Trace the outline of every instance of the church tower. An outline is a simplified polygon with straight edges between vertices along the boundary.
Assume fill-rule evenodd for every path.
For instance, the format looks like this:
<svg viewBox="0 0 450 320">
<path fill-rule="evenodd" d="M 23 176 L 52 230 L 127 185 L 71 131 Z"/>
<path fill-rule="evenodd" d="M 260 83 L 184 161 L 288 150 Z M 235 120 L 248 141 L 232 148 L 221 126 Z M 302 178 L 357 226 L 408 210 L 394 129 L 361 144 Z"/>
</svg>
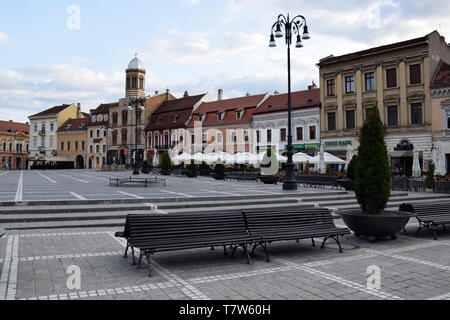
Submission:
<svg viewBox="0 0 450 320">
<path fill-rule="evenodd" d="M 146 72 L 144 68 L 141 60 L 137 58 L 137 53 L 135 58 L 131 60 L 126 71 L 126 97 L 133 97 L 131 96 L 140 97 L 145 97 L 145 76 Z"/>
</svg>

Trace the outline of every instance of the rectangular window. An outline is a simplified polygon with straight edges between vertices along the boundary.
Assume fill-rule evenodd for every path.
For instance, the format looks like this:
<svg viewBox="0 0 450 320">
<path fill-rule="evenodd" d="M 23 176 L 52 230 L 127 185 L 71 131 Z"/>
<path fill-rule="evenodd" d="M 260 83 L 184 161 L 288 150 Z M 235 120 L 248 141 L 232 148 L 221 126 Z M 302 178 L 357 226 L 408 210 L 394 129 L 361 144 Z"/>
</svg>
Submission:
<svg viewBox="0 0 450 320">
<path fill-rule="evenodd" d="M 38 127 L 37 124 L 34 124 L 34 132 L 37 132 L 38 131 Z"/>
<path fill-rule="evenodd" d="M 410 84 L 420 84 L 421 82 L 421 66 L 420 64 L 416 64 L 414 65 L 410 65 Z"/>
<path fill-rule="evenodd" d="M 218 143 L 222 143 L 222 134 L 223 133 L 219 132 L 217 134 L 217 141 Z"/>
<path fill-rule="evenodd" d="M 195 144 L 195 136 L 193 133 L 191 136 L 191 144 Z"/>
<path fill-rule="evenodd" d="M 91 145 L 89 145 L 89 152 L 92 153 L 93 153 L 93 146 Z"/>
<path fill-rule="evenodd" d="M 50 131 L 54 131 L 54 125 L 52 122 L 50 125 Z"/>
<path fill-rule="evenodd" d="M 386 70 L 386 74 L 387 88 L 393 88 L 397 87 L 397 72 L 396 68 L 391 68 L 393 69 L 388 69 Z"/>
<path fill-rule="evenodd" d="M 287 137 L 286 134 L 286 128 L 282 128 L 281 130 L 280 128 L 280 133 L 281 141 L 285 142 L 287 140 L 286 137 Z"/>
<path fill-rule="evenodd" d="M 397 126 L 398 124 L 398 107 L 396 106 L 388 106 L 388 126 Z"/>
<path fill-rule="evenodd" d="M 71 144 L 69 140 L 67 143 L 67 149 L 69 152 L 71 148 Z"/>
<path fill-rule="evenodd" d="M 62 141 L 60 145 L 60 150 L 63 151 L 64 151 L 64 142 Z"/>
<path fill-rule="evenodd" d="M 335 96 L 335 79 L 329 79 L 331 80 L 327 80 L 327 96 Z"/>
<path fill-rule="evenodd" d="M 328 115 L 328 129 L 329 131 L 336 130 L 336 113 L 334 112 L 329 112 Z"/>
<path fill-rule="evenodd" d="M 245 130 L 243 133 L 244 135 L 244 142 L 249 142 L 249 135 L 248 131 Z"/>
<path fill-rule="evenodd" d="M 75 151 L 78 151 L 79 142 L 77 141 L 75 141 Z"/>
<path fill-rule="evenodd" d="M 54 147 L 54 137 L 52 136 L 50 136 L 49 143 L 49 147 L 52 148 Z"/>
<path fill-rule="evenodd" d="M 103 137 L 107 137 L 107 129 L 104 129 L 103 132 Z"/>
<path fill-rule="evenodd" d="M 258 129 L 256 132 L 257 139 L 257 143 L 260 143 L 261 139 L 261 133 Z"/>
<path fill-rule="evenodd" d="M 113 124 L 117 124 L 118 122 L 118 115 L 117 114 L 113 114 Z"/>
<path fill-rule="evenodd" d="M 103 154 L 104 153 L 106 153 L 106 145 L 102 145 Z"/>
<path fill-rule="evenodd" d="M 415 103 L 411 104 L 411 124 L 421 124 L 423 123 L 422 118 L 422 104 L 420 103 Z"/>
<path fill-rule="evenodd" d="M 312 126 L 310 127 L 309 128 L 309 132 L 310 140 L 315 140 L 316 138 L 316 126 Z"/>
<path fill-rule="evenodd" d="M 97 138 L 101 137 L 100 136 L 100 130 L 98 129 L 96 130 Z"/>
<path fill-rule="evenodd" d="M 450 111 L 448 111 L 447 114 L 447 128 L 449 131 L 450 127 Z"/>
<path fill-rule="evenodd" d="M 299 141 L 303 140 L 303 127 L 297 127 L 296 130 L 297 140 Z"/>
<path fill-rule="evenodd" d="M 355 127 L 355 111 L 353 110 L 350 110 L 346 111 L 346 128 L 349 129 L 354 129 Z"/>
<path fill-rule="evenodd" d="M 93 130 L 90 130 L 89 132 L 90 138 L 93 138 Z"/>
<path fill-rule="evenodd" d="M 122 144 L 127 144 L 127 132 L 125 131 L 123 132 L 122 133 Z"/>
<path fill-rule="evenodd" d="M 96 153 L 100 153 L 99 152 L 100 148 L 99 150 L 99 145 L 96 145 Z"/>
<path fill-rule="evenodd" d="M 374 91 L 375 89 L 375 74 L 372 72 L 365 74 L 365 87 L 366 91 Z"/>
<path fill-rule="evenodd" d="M 237 137 L 236 132 L 232 132 L 231 135 L 231 141 L 234 143 L 238 142 L 237 141 Z"/>
<path fill-rule="evenodd" d="M 347 76 L 349 77 L 345 77 L 346 89 L 346 93 L 353 93 L 355 92 L 354 81 L 354 76 Z"/>
<path fill-rule="evenodd" d="M 82 151 L 86 150 L 85 149 L 85 143 L 83 140 L 81 144 Z"/>
<path fill-rule="evenodd" d="M 267 142 L 272 142 L 272 130 L 268 129 L 267 132 Z"/>
</svg>

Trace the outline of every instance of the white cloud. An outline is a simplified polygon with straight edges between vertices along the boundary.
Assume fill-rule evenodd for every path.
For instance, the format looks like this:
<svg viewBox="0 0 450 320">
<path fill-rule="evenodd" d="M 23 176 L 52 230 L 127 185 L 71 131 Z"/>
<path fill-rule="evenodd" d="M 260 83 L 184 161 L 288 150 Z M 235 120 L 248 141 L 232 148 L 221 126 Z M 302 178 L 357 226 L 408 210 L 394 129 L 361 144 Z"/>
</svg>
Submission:
<svg viewBox="0 0 450 320">
<path fill-rule="evenodd" d="M 0 43 L 9 41 L 9 39 L 8 35 L 2 32 L 0 32 Z"/>
<path fill-rule="evenodd" d="M 186 5 L 189 6 L 195 6 L 199 4 L 200 0 L 186 0 Z"/>
</svg>

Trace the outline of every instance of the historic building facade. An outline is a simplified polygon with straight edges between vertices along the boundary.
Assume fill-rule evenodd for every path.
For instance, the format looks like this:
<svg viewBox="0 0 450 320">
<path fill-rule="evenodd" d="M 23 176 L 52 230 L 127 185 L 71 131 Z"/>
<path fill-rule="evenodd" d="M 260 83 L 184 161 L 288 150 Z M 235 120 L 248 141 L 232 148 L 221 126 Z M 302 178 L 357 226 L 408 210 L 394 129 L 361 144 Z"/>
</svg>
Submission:
<svg viewBox="0 0 450 320">
<path fill-rule="evenodd" d="M 447 63 L 441 62 L 433 78 L 431 85 L 432 100 L 433 134 L 433 145 L 435 146 L 438 141 L 440 142 L 446 158 L 446 171 L 448 175 L 450 172 L 450 65 Z"/>
<path fill-rule="evenodd" d="M 264 151 L 269 147 L 283 153 L 287 151 L 288 137 L 288 94 L 274 94 L 269 98 L 254 112 L 252 124 L 253 130 L 253 152 L 260 153 Z M 294 152 L 304 152 L 314 157 L 320 146 L 320 90 L 313 86 L 309 90 L 292 92 L 292 131 Z"/>
<path fill-rule="evenodd" d="M 11 121 L 0 121 L 0 170 L 4 169 L 9 170 L 17 170 L 26 169 L 27 165 L 29 148 L 29 139 L 30 127 L 28 123 L 19 123 Z"/>
<path fill-rule="evenodd" d="M 57 157 L 55 157 L 56 161 L 58 164 L 58 168 L 75 169 L 82 169 L 86 168 L 86 135 L 87 125 L 90 119 L 86 117 L 87 118 L 75 119 L 69 119 L 61 126 L 59 128 L 57 132 Z"/>
<path fill-rule="evenodd" d="M 385 139 L 391 159 L 391 165 L 397 174 L 408 174 L 412 166 L 412 149 L 417 145 L 426 168 L 431 156 L 433 144 L 433 120 L 438 121 L 433 117 L 432 108 L 431 81 L 441 61 L 450 62 L 450 49 L 444 38 L 435 31 L 423 37 L 336 57 L 330 56 L 320 60 L 318 65 L 320 69 L 321 111 L 321 138 L 326 150 L 338 156 L 345 157 L 347 146 L 358 147 L 358 136 L 369 109 L 377 106 L 385 129 Z"/>
<path fill-rule="evenodd" d="M 229 99 L 222 99 L 223 91 L 219 90 L 218 100 L 216 101 L 202 103 L 194 112 L 187 126 L 189 134 L 186 144 L 186 151 L 192 154 L 199 152 L 209 153 L 212 152 L 226 152 L 230 154 L 234 154 L 240 152 L 252 152 L 253 148 L 252 142 L 254 141 L 253 132 L 251 125 L 254 113 L 261 104 L 269 98 L 269 94 L 251 95 Z"/>
<path fill-rule="evenodd" d="M 161 163 L 163 154 L 175 148 L 182 149 L 184 146 L 186 134 L 186 126 L 190 120 L 193 112 L 197 110 L 200 105 L 205 101 L 207 95 L 203 94 L 194 96 L 190 96 L 186 91 L 184 97 L 179 99 L 165 101 L 151 116 L 148 124 L 145 130 L 147 141 L 146 155 L 148 160 L 152 163 Z"/>
<path fill-rule="evenodd" d="M 81 112 L 80 105 L 79 103 L 76 107 L 74 104 L 64 104 L 66 105 L 56 106 L 29 117 L 30 121 L 30 162 L 51 163 L 57 162 L 53 159 L 57 156 L 57 134 L 58 128 L 68 120 L 86 118 L 85 114 Z"/>
<path fill-rule="evenodd" d="M 137 147 L 138 157 L 141 161 L 146 158 L 145 148 L 146 144 L 144 131 L 147 120 L 152 113 L 165 101 L 176 99 L 168 90 L 163 94 L 156 93 L 151 97 L 145 95 L 145 78 L 146 72 L 141 61 L 137 57 L 130 61 L 126 73 L 126 96 L 119 100 L 118 104 L 109 108 L 109 126 L 111 129 L 108 133 L 109 148 L 108 151 L 108 158 L 112 159 L 115 163 L 123 165 L 131 165 L 133 162 L 133 152 Z M 137 115 L 130 105 L 130 97 L 146 97 L 145 102 L 145 111 L 138 110 Z"/>
</svg>

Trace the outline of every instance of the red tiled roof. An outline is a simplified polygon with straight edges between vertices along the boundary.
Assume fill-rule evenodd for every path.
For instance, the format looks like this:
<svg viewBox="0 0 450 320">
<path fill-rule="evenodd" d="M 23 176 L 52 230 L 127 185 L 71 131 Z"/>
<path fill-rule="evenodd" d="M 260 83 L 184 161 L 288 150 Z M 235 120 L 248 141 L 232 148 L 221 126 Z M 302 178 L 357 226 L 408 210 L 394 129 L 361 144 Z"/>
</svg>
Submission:
<svg viewBox="0 0 450 320">
<path fill-rule="evenodd" d="M 292 110 L 314 107 L 320 107 L 320 89 L 316 88 L 314 89 L 306 90 L 302 91 L 292 92 L 291 96 L 292 100 Z M 270 97 L 260 105 L 253 115 L 277 112 L 287 111 L 288 107 L 288 94 L 280 94 L 278 95 L 274 95 Z"/>
<path fill-rule="evenodd" d="M 248 124 L 251 122 L 253 114 L 256 109 L 256 107 L 263 99 L 267 95 L 262 94 L 260 95 L 249 96 L 236 98 L 203 103 L 193 114 L 192 118 L 187 127 L 194 128 L 194 122 L 198 120 L 199 116 L 206 114 L 206 119 L 201 123 L 205 127 L 212 127 L 228 125 L 237 125 Z M 236 111 L 245 111 L 241 119 L 236 119 Z M 217 118 L 217 114 L 225 112 L 225 116 L 220 122 Z"/>
<path fill-rule="evenodd" d="M 57 132 L 64 132 L 81 131 L 85 131 L 86 127 L 89 122 L 89 118 L 84 118 L 80 119 L 70 119 L 66 121 L 63 125 L 59 127 Z"/>
<path fill-rule="evenodd" d="M 446 63 L 441 61 L 441 62 L 437 71 L 431 83 L 431 87 L 434 88 L 446 87 L 450 86 L 450 65 Z"/>
<path fill-rule="evenodd" d="M 177 111 L 187 109 L 192 109 L 194 105 L 200 101 L 206 94 L 200 94 L 202 95 L 190 96 L 189 96 L 174 100 L 168 100 L 163 103 L 155 112 L 153 112 L 154 115 L 161 114 L 168 112 Z"/>
<path fill-rule="evenodd" d="M 66 108 L 72 104 L 64 104 L 62 105 L 53 107 L 31 116 L 29 118 L 35 117 L 39 117 L 46 116 L 55 115 L 62 111 Z"/>
<path fill-rule="evenodd" d="M 151 116 L 148 124 L 145 130 L 147 131 L 158 130 L 172 129 L 179 128 L 183 128 L 190 117 L 193 109 L 194 105 L 198 103 L 206 94 L 201 94 L 203 95 L 190 96 L 174 100 L 169 100 L 164 102 Z"/>
<path fill-rule="evenodd" d="M 4 121 L 0 120 L 0 132 L 3 133 L 24 133 L 28 135 L 30 131 L 30 127 L 28 124 L 24 123 L 20 123 L 9 121 Z"/>
<path fill-rule="evenodd" d="M 95 109 L 95 110 L 90 113 L 93 115 L 104 114 L 109 112 L 109 109 L 118 107 L 119 106 L 119 102 L 113 102 L 115 103 L 101 104 Z M 90 116 L 89 114 L 88 116 Z"/>
</svg>

